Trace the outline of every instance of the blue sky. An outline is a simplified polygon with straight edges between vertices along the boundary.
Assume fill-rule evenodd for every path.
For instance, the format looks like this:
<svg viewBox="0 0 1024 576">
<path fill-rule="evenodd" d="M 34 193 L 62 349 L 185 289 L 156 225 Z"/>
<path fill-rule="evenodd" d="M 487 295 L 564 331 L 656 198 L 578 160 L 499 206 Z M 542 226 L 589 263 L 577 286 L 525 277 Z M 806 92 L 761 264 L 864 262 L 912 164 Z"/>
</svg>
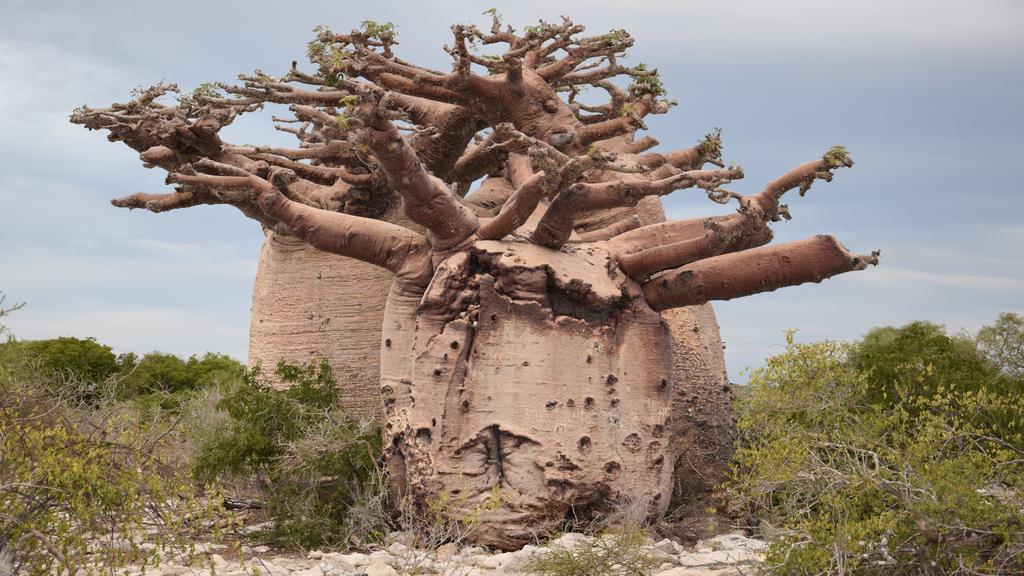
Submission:
<svg viewBox="0 0 1024 576">
<path fill-rule="evenodd" d="M 185 355 L 214 350 L 245 358 L 251 288 L 261 237 L 259 226 L 228 207 L 201 207 L 159 215 L 113 208 L 107 200 L 133 192 L 165 190 L 162 172 L 143 169 L 133 150 L 66 122 L 73 107 L 124 101 L 132 88 L 166 79 L 189 89 L 204 81 L 226 81 L 257 68 L 279 74 L 303 56 L 315 24 L 345 31 L 367 18 L 397 24 L 401 57 L 435 67 L 447 67 L 449 57 L 441 50 L 453 22 L 486 21 L 480 12 L 494 5 L 517 27 L 566 14 L 595 33 L 624 27 L 638 40 L 629 60 L 657 67 L 678 108 L 648 123 L 665 150 L 688 146 L 714 127 L 724 128 L 725 157 L 744 166 L 747 177 L 733 188 L 751 193 L 795 164 L 818 157 L 833 144 L 845 144 L 858 164 L 789 203 L 795 220 L 775 226 L 777 242 L 833 232 L 853 251 L 882 250 L 882 266 L 862 273 L 716 305 L 732 379 L 781 347 L 784 329 L 797 328 L 800 340 L 857 338 L 872 327 L 926 319 L 973 331 L 1005 310 L 1024 312 L 1024 193 L 1020 173 L 1024 160 L 1024 1 L 866 0 L 839 3 L 820 0 L 749 0 L 646 2 L 390 2 L 373 7 L 369 2 L 85 2 L 0 0 L 0 291 L 28 305 L 9 319 L 17 337 L 93 336 L 121 351 L 166 351 Z M 670 218 L 722 214 L 722 207 L 682 190 L 665 201 Z M 227 139 L 249 143 L 276 139 L 265 116 L 230 127 Z"/>
</svg>

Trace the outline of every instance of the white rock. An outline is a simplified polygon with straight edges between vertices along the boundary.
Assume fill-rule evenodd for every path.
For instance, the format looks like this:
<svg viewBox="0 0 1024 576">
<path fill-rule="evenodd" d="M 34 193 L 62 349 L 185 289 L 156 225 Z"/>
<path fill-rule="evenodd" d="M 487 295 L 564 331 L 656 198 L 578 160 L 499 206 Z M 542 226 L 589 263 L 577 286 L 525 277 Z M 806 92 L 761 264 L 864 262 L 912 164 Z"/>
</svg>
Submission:
<svg viewBox="0 0 1024 576">
<path fill-rule="evenodd" d="M 256 559 L 250 563 L 250 568 L 259 568 L 261 576 L 265 575 L 268 576 L 288 576 L 289 572 L 287 569 L 269 560 L 264 560 Z"/>
<path fill-rule="evenodd" d="M 712 576 L 718 574 L 720 571 L 701 568 L 696 568 L 676 567 L 666 571 L 655 572 L 653 576 Z"/>
<path fill-rule="evenodd" d="M 240 530 L 243 534 L 249 534 L 263 530 L 271 528 L 273 524 L 272 522 L 264 522 L 247 526 L 243 526 Z"/>
<path fill-rule="evenodd" d="M 459 555 L 465 557 L 470 557 L 479 555 L 483 554 L 487 554 L 487 551 L 480 547 L 476 546 L 469 546 L 460 550 Z"/>
<path fill-rule="evenodd" d="M 758 541 L 751 539 L 742 534 L 736 533 L 719 534 L 702 542 L 701 543 L 714 549 L 722 549 L 729 550 L 739 548 L 749 548 L 751 544 Z"/>
<path fill-rule="evenodd" d="M 592 542 L 593 538 L 583 534 L 570 532 L 563 534 L 558 538 L 551 541 L 549 545 L 554 546 L 561 546 L 565 548 L 573 548 L 581 544 Z"/>
<path fill-rule="evenodd" d="M 682 551 L 682 547 L 675 542 L 669 539 L 664 539 L 652 545 L 654 549 L 665 553 L 672 556 L 678 555 Z"/>
<path fill-rule="evenodd" d="M 340 574 L 349 572 L 328 572 L 325 568 L 321 567 L 315 567 L 297 571 L 291 572 L 289 576 L 325 576 L 325 574 L 332 574 L 336 573 Z"/>
<path fill-rule="evenodd" d="M 356 572 L 356 564 L 348 560 L 344 555 L 335 553 L 326 553 L 320 560 L 318 566 L 328 573 L 339 573 L 344 574 Z"/>
<path fill-rule="evenodd" d="M 323 552 L 319 550 L 312 550 L 307 553 L 307 558 L 311 559 L 316 560 L 323 558 Z"/>
<path fill-rule="evenodd" d="M 447 543 L 438 547 L 435 553 L 436 561 L 443 562 L 448 561 L 458 553 L 458 546 L 453 543 Z"/>
<path fill-rule="evenodd" d="M 679 564 L 678 556 L 675 554 L 667 553 L 657 548 L 648 548 L 643 551 L 656 562 L 669 564 L 671 567 Z"/>
<path fill-rule="evenodd" d="M 359 566 L 368 564 L 372 562 L 368 554 L 361 553 L 356 552 L 348 554 L 334 553 L 325 553 L 323 559 L 332 561 L 339 560 L 350 564 L 354 566 Z"/>
<path fill-rule="evenodd" d="M 498 555 L 485 554 L 476 556 L 472 559 L 472 562 L 475 566 L 486 569 L 496 569 L 501 566 L 502 562 Z"/>
<path fill-rule="evenodd" d="M 368 556 L 368 563 L 374 564 L 377 563 L 384 563 L 389 564 L 393 563 L 394 559 L 392 555 L 388 551 L 378 550 L 377 551 L 371 552 Z"/>
<path fill-rule="evenodd" d="M 519 551 L 500 554 L 501 563 L 497 573 L 510 576 L 520 574 L 523 568 L 528 562 L 539 554 L 537 546 L 528 545 Z"/>
<path fill-rule="evenodd" d="M 732 550 L 723 550 L 704 552 L 697 552 L 680 556 L 678 563 L 685 567 L 717 566 L 722 565 L 732 565 L 750 562 L 757 559 L 755 552 L 739 549 Z"/>
<path fill-rule="evenodd" d="M 382 562 L 375 562 L 365 569 L 366 576 L 398 576 L 398 572 L 391 566 Z"/>
</svg>

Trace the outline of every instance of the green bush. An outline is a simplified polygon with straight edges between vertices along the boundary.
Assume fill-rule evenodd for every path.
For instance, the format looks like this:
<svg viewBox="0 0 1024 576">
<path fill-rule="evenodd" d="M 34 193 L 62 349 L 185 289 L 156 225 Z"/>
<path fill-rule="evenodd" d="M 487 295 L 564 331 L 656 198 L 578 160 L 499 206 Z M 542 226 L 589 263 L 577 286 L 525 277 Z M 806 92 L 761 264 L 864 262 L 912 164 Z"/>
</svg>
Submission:
<svg viewBox="0 0 1024 576">
<path fill-rule="evenodd" d="M 193 393 L 226 380 L 242 378 L 245 368 L 241 363 L 225 355 L 208 353 L 201 357 L 193 356 L 186 360 L 173 355 L 155 352 L 144 355 L 141 359 L 134 353 L 115 355 L 110 347 L 99 343 L 93 338 L 60 337 L 55 339 L 27 341 L 10 341 L 0 344 L 4 349 L 16 349 L 37 364 L 36 370 L 54 377 L 75 382 L 74 388 L 80 402 L 94 403 L 111 396 L 121 400 L 136 400 L 148 412 L 158 409 L 177 413 Z"/>
<path fill-rule="evenodd" d="M 523 569 L 526 573 L 541 576 L 648 576 L 658 563 L 648 546 L 649 534 L 645 529 L 631 527 L 615 530 L 608 530 L 594 537 L 585 539 L 571 546 L 556 541 L 542 547 L 540 554 L 526 564 Z"/>
<path fill-rule="evenodd" d="M 100 344 L 93 338 L 60 337 L 56 339 L 32 341 L 17 341 L 12 338 L 7 340 L 0 345 L 6 355 L 21 358 L 34 364 L 33 371 L 53 381 L 64 380 L 75 384 L 68 389 L 73 389 L 77 395 L 76 400 L 91 403 L 98 402 L 104 395 L 104 383 L 120 370 L 117 358 L 110 347 Z"/>
<path fill-rule="evenodd" d="M 153 352 L 145 355 L 140 360 L 133 354 L 121 355 L 121 373 L 110 385 L 118 398 L 125 400 L 136 400 L 148 414 L 157 409 L 178 414 L 184 405 L 197 392 L 222 383 L 237 381 L 243 377 L 245 368 L 241 363 L 225 355 L 208 353 L 201 357 L 191 356 L 187 361 L 173 355 Z"/>
<path fill-rule="evenodd" d="M 79 379 L 88 382 L 101 383 L 120 369 L 117 358 L 110 347 L 98 343 L 95 338 L 82 339 L 71 337 L 62 337 L 55 339 L 23 342 L 28 353 L 36 356 L 41 360 L 42 368 L 55 372 L 72 374 Z"/>
<path fill-rule="evenodd" d="M 91 382 L 79 380 L 76 376 L 40 367 L 38 356 L 22 346 L 0 346 L 0 550 L 0 574 L 50 575 L 55 574 L 106 574 L 127 563 L 154 564 L 159 560 L 161 550 L 183 543 L 178 525 L 173 521 L 191 500 L 188 483 L 164 470 L 161 458 L 168 447 L 169 435 L 139 427 L 137 422 L 126 422 L 126 415 L 97 396 L 84 403 L 82 390 L 96 391 Z M 89 351 L 85 356 L 67 352 L 66 357 L 86 358 L 103 356 L 102 347 L 83 341 L 64 341 L 48 350 Z M 145 527 L 160 526 L 158 534 L 145 535 Z M 102 364 L 86 360 L 79 366 L 94 367 Z M 143 539 L 159 547 L 142 548 Z M 0 336 L 6 332 L 0 324 Z"/>
<path fill-rule="evenodd" d="M 262 535 L 269 542 L 290 547 L 318 547 L 344 543 L 352 534 L 353 519 L 349 511 L 379 497 L 383 485 L 378 460 L 382 451 L 379 431 L 374 423 L 356 420 L 344 414 L 338 403 L 340 392 L 325 360 L 320 365 L 296 366 L 281 362 L 275 372 L 277 379 L 288 386 L 285 390 L 273 388 L 258 368 L 248 372 L 241 382 L 226 387 L 216 408 L 229 416 L 223 425 L 210 431 L 208 437 L 200 441 L 193 464 L 194 475 L 202 482 L 212 482 L 223 476 L 256 475 L 267 512 L 274 526 Z"/>
<path fill-rule="evenodd" d="M 977 341 L 981 349 L 993 364 L 999 367 L 1003 373 L 1016 378 L 1024 378 L 1024 316 L 1013 313 L 1002 313 L 994 325 L 982 328 L 977 335 Z"/>
<path fill-rule="evenodd" d="M 966 336 L 949 337 L 934 324 L 916 323 L 902 327 L 873 330 L 861 343 L 796 344 L 789 334 L 787 349 L 751 375 L 748 392 L 738 403 L 740 440 L 727 486 L 732 505 L 773 542 L 767 554 L 767 571 L 779 574 L 1019 574 L 1024 572 L 1024 383 L 993 362 Z"/>
</svg>

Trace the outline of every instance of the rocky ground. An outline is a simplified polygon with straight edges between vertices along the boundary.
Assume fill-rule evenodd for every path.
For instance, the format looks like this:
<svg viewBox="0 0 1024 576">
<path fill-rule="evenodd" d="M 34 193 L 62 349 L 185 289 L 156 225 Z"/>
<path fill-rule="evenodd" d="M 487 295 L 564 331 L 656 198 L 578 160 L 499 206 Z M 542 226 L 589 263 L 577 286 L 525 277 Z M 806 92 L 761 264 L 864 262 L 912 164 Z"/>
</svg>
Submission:
<svg viewBox="0 0 1024 576">
<path fill-rule="evenodd" d="M 168 560 L 155 569 L 149 567 L 144 574 L 151 576 L 185 576 L 214 574 L 220 576 L 328 576 L 339 575 L 392 576 L 421 575 L 454 576 L 502 576 L 525 575 L 523 569 L 531 559 L 545 552 L 545 547 L 527 546 L 517 552 L 497 553 L 474 547 L 459 548 L 451 543 L 434 550 L 417 550 L 396 542 L 386 548 L 368 553 L 345 553 L 312 551 L 304 556 L 276 554 L 265 546 L 233 548 L 222 545 L 203 545 L 192 562 Z M 753 574 L 766 543 L 737 533 L 729 533 L 702 540 L 692 547 L 685 547 L 671 540 L 651 541 L 643 550 L 658 562 L 651 572 L 652 576 L 720 576 Z M 590 537 L 581 534 L 569 533 L 547 545 L 572 547 L 585 545 Z M 130 570 L 124 574 L 139 575 L 140 570 Z"/>
</svg>

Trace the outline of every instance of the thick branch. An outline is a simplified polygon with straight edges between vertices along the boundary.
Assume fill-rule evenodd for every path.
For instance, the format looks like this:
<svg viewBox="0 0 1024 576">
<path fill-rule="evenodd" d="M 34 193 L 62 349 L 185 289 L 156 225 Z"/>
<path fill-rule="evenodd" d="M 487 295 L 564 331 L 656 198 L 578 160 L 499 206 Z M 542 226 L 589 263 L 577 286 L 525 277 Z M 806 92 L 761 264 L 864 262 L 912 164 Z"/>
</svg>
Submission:
<svg viewBox="0 0 1024 576">
<path fill-rule="evenodd" d="M 578 233 L 578 239 L 581 243 L 602 241 L 611 239 L 621 234 L 640 227 L 642 223 L 637 215 L 631 216 L 617 221 L 607 226 L 586 232 Z"/>
<path fill-rule="evenodd" d="M 664 195 L 678 189 L 699 185 L 710 186 L 742 176 L 742 171 L 737 168 L 728 169 L 707 171 L 701 170 L 681 173 L 664 179 L 651 181 L 638 179 L 595 183 L 577 183 L 559 193 L 551 203 L 538 225 L 531 238 L 534 243 L 551 248 L 559 248 L 569 239 L 577 216 L 588 211 L 635 205 L 643 196 Z"/>
<path fill-rule="evenodd" d="M 878 252 L 866 256 L 850 254 L 833 236 L 820 235 L 812 238 L 784 244 L 753 249 L 707 259 L 664 273 L 643 284 L 644 295 L 649 305 L 657 310 L 701 304 L 713 300 L 728 300 L 809 282 L 818 282 L 841 273 L 862 269 L 878 263 Z"/>
<path fill-rule="evenodd" d="M 692 219 L 662 222 L 645 226 L 622 234 L 614 238 L 610 242 L 609 248 L 617 255 L 629 254 L 667 244 L 686 241 L 697 238 L 703 235 L 708 221 L 721 222 L 733 216 L 731 215 Z"/>
<path fill-rule="evenodd" d="M 766 244 L 771 240 L 773 235 L 770 228 L 759 218 L 750 218 L 742 212 L 716 220 L 708 219 L 704 221 L 704 231 L 701 235 L 626 254 L 617 254 L 620 266 L 627 275 L 641 281 L 650 275 L 660 271 L 719 255 L 748 249 Z"/>
<path fill-rule="evenodd" d="M 359 139 L 371 149 L 381 166 L 392 189 L 403 197 L 405 214 L 415 223 L 427 228 L 434 237 L 431 242 L 435 249 L 444 249 L 454 246 L 476 231 L 479 224 L 475 215 L 462 204 L 443 182 L 429 174 L 419 160 L 414 150 L 391 123 L 377 115 L 375 107 L 363 108 L 361 116 L 368 125 L 358 130 Z"/>
<path fill-rule="evenodd" d="M 836 146 L 829 150 L 821 159 L 801 164 L 770 183 L 763 191 L 746 199 L 763 211 L 768 220 L 778 221 L 781 215 L 786 216 L 786 212 L 780 211 L 780 199 L 787 192 L 795 188 L 799 188 L 801 197 L 805 194 L 816 178 L 831 182 L 833 175 L 830 170 L 840 167 L 850 167 L 854 164 L 844 147 Z"/>
<path fill-rule="evenodd" d="M 452 172 L 459 172 L 456 163 L 477 131 L 477 121 L 475 115 L 467 108 L 393 92 L 389 92 L 382 102 L 388 106 L 397 108 L 407 113 L 411 122 L 427 129 L 421 134 L 414 135 L 410 143 L 425 166 L 438 177 L 447 181 L 460 180 Z"/>
<path fill-rule="evenodd" d="M 530 139 L 517 130 L 510 124 L 499 124 L 484 140 L 468 148 L 455 163 L 450 179 L 454 181 L 465 182 L 471 182 L 483 176 L 495 173 L 506 163 L 510 152 L 518 152 L 525 153 L 531 145 Z"/>
<path fill-rule="evenodd" d="M 463 204 L 469 207 L 480 216 L 493 217 L 513 194 L 515 189 L 506 177 L 489 177 L 484 180 L 477 189 L 473 191 L 469 196 L 463 199 Z"/>
<path fill-rule="evenodd" d="M 203 204 L 214 203 L 206 201 L 198 195 L 188 191 L 181 190 L 169 193 L 134 193 L 124 197 L 112 199 L 111 204 L 116 207 L 135 209 L 144 209 L 156 213 Z"/>
<path fill-rule="evenodd" d="M 524 224 L 535 209 L 544 192 L 543 182 L 545 174 L 542 170 L 527 181 L 512 195 L 496 217 L 488 221 L 481 226 L 477 233 L 478 238 L 482 240 L 494 240 L 499 239 L 511 233 Z"/>
<path fill-rule="evenodd" d="M 256 186 L 259 191 L 258 205 L 269 216 L 287 225 L 290 233 L 321 250 L 361 260 L 384 268 L 419 285 L 425 286 L 431 275 L 430 249 L 425 238 L 418 234 L 401 226 L 377 220 L 317 209 L 288 199 L 266 181 L 257 178 Z"/>
</svg>

